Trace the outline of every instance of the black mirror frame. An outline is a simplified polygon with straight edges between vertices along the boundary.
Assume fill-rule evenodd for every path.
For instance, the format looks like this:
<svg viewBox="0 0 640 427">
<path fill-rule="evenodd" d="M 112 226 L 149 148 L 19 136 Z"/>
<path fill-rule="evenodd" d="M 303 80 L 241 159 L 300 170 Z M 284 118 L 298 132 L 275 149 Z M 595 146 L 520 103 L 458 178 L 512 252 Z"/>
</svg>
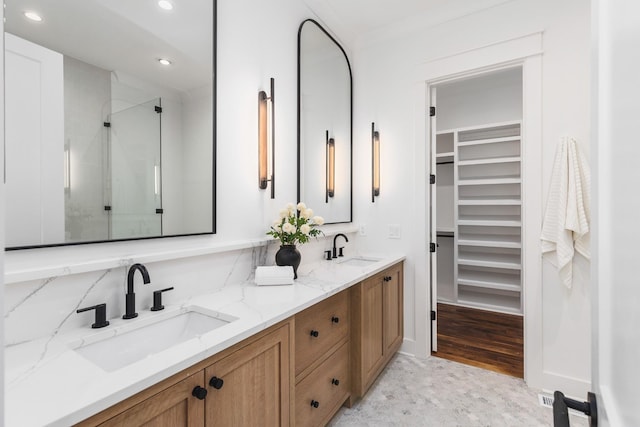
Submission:
<svg viewBox="0 0 640 427">
<path fill-rule="evenodd" d="M 216 226 L 217 220 L 216 213 L 217 203 L 216 204 L 217 171 L 217 75 L 217 0 L 211 0 L 213 4 L 213 56 L 212 97 L 212 124 L 213 128 L 212 137 L 212 178 L 213 182 L 212 189 L 212 231 L 208 232 L 181 234 L 162 236 L 139 237 L 135 238 L 74 242 L 37 245 L 30 245 L 10 247 L 5 247 L 5 251 L 13 251 L 18 250 L 80 245 L 117 242 L 159 239 L 192 236 L 216 234 Z"/>
<path fill-rule="evenodd" d="M 348 67 L 350 84 L 350 145 L 350 161 L 349 166 L 350 190 L 349 221 L 328 222 L 325 224 L 330 224 L 349 223 L 353 222 L 353 79 L 351 66 L 347 54 L 343 48 L 318 22 L 313 19 L 305 19 L 300 25 L 298 30 L 297 51 L 297 197 L 297 202 L 301 202 L 301 106 L 301 37 L 304 24 L 308 22 L 315 24 L 340 50 L 343 54 Z"/>
</svg>

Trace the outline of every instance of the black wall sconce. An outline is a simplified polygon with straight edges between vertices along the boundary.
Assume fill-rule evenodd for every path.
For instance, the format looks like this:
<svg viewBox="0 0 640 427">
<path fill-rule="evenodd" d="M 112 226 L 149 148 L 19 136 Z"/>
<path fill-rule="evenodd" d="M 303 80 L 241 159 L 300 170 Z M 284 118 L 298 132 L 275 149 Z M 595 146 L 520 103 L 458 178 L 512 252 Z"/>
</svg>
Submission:
<svg viewBox="0 0 640 427">
<path fill-rule="evenodd" d="M 379 132 L 375 130 L 375 123 L 372 122 L 371 132 L 372 150 L 372 202 L 375 202 L 375 197 L 380 196 L 380 143 Z"/>
<path fill-rule="evenodd" d="M 258 167 L 259 181 L 259 189 L 266 189 L 269 181 L 271 181 L 271 198 L 275 199 L 275 85 L 274 78 L 270 78 L 270 96 L 264 91 L 260 91 L 258 95 L 258 102 L 259 106 L 258 117 L 258 157 L 259 163 Z M 271 170 L 269 171 L 268 160 L 269 156 L 268 139 L 268 105 L 267 101 L 270 101 L 271 107 Z"/>
<path fill-rule="evenodd" d="M 335 191 L 335 142 L 334 138 L 329 138 L 329 132 L 327 129 L 326 134 L 326 193 L 325 202 L 328 203 L 329 197 L 334 197 Z"/>
</svg>

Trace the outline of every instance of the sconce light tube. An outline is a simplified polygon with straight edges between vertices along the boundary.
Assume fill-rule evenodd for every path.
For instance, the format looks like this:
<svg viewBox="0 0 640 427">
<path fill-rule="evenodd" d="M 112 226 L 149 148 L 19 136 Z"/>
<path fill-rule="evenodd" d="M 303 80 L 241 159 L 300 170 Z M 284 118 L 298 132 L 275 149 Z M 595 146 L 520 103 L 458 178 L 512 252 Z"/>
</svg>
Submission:
<svg viewBox="0 0 640 427">
<path fill-rule="evenodd" d="M 67 147 L 65 147 L 64 152 L 63 166 L 64 168 L 63 176 L 64 182 L 64 189 L 67 191 L 71 190 L 70 189 L 70 149 Z"/>
<path fill-rule="evenodd" d="M 334 138 L 329 138 L 328 135 L 329 133 L 327 129 L 326 134 L 326 193 L 325 202 L 328 203 L 328 197 L 334 197 L 335 191 L 335 142 Z"/>
<path fill-rule="evenodd" d="M 379 196 L 380 192 L 380 143 L 379 132 L 375 130 L 375 125 L 376 124 L 372 123 L 372 129 L 371 133 L 372 143 L 372 202 L 375 202 L 375 197 Z"/>
<path fill-rule="evenodd" d="M 275 85 L 274 78 L 270 78 L 270 96 L 263 90 L 258 93 L 258 162 L 259 189 L 266 189 L 270 180 L 271 182 L 271 199 L 275 198 L 275 110 L 274 106 L 275 98 Z M 271 105 L 271 169 L 269 172 L 268 121 L 268 106 L 267 101 L 270 101 Z"/>
<path fill-rule="evenodd" d="M 160 170 L 158 165 L 154 165 L 154 193 L 157 197 L 160 193 Z"/>
</svg>

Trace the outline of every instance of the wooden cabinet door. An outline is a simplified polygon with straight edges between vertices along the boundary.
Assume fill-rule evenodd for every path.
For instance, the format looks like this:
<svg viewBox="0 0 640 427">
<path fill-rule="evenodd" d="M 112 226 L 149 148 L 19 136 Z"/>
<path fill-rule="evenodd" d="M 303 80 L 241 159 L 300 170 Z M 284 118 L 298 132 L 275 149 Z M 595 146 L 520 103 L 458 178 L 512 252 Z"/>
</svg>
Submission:
<svg viewBox="0 0 640 427">
<path fill-rule="evenodd" d="M 205 400 L 200 400 L 192 395 L 193 389 L 198 386 L 204 386 L 204 373 L 201 371 L 194 374 L 123 412 L 99 425 L 111 427 L 119 426 L 124 427 L 136 426 L 159 427 L 204 427 L 204 420 Z"/>
<path fill-rule="evenodd" d="M 389 359 L 399 348 L 403 340 L 403 288 L 402 271 L 401 267 L 395 267 L 386 271 L 383 278 L 384 293 L 383 298 L 384 303 L 383 312 L 383 339 L 385 358 Z"/>
<path fill-rule="evenodd" d="M 384 362 L 383 323 L 383 305 L 384 289 L 382 283 L 382 276 L 377 275 L 362 282 L 351 289 L 351 303 L 352 315 L 351 319 L 352 369 L 352 399 L 357 399 L 363 396 L 378 374 L 378 370 Z"/>
<path fill-rule="evenodd" d="M 383 331 L 383 312 L 384 290 L 383 283 L 379 275 L 364 281 L 361 286 L 361 338 L 361 366 L 363 379 L 363 383 L 367 385 L 371 383 L 377 374 L 378 367 L 383 363 L 384 354 Z"/>
<path fill-rule="evenodd" d="M 288 324 L 236 351 L 205 369 L 205 378 L 208 384 L 214 376 L 224 381 L 219 389 L 208 385 L 209 393 L 206 400 L 206 411 L 205 418 L 207 426 L 285 426 L 289 424 L 290 389 L 289 338 L 289 326 Z"/>
</svg>

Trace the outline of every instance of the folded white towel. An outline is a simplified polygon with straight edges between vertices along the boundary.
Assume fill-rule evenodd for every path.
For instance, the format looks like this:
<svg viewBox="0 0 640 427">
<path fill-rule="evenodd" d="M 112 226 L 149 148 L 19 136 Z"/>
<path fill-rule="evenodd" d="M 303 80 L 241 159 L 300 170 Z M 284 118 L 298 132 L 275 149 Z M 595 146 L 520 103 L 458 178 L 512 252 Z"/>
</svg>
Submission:
<svg viewBox="0 0 640 427">
<path fill-rule="evenodd" d="M 292 285 L 294 282 L 294 274 L 292 266 L 260 266 L 256 268 L 255 275 L 255 281 L 256 285 Z"/>
<path fill-rule="evenodd" d="M 590 260 L 590 177 L 589 164 L 579 151 L 576 141 L 572 138 L 562 137 L 558 146 L 553 166 L 548 199 L 543 222 L 542 236 L 542 255 L 558 268 L 559 275 L 562 282 L 567 288 L 572 288 L 572 263 L 575 251 Z"/>
</svg>

